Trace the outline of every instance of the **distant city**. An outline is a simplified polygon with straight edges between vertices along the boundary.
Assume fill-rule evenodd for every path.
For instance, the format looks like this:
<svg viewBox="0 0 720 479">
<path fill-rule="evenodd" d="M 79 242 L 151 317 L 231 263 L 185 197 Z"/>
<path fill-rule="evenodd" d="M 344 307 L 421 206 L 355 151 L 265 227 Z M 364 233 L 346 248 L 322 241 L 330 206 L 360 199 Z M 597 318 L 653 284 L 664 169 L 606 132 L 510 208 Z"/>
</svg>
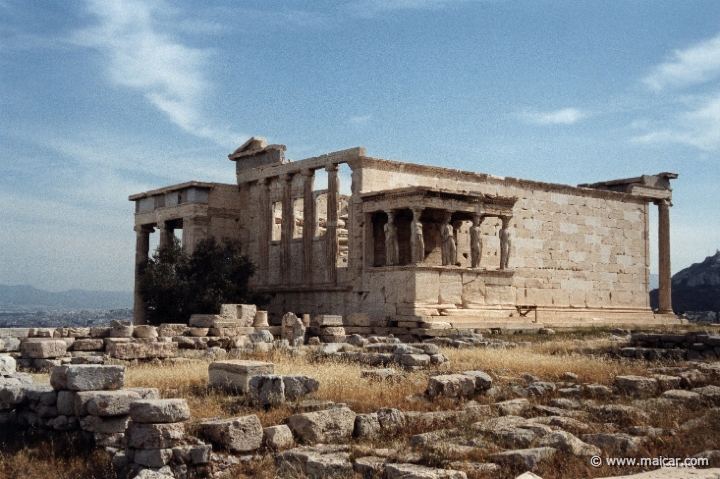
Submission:
<svg viewBox="0 0 720 479">
<path fill-rule="evenodd" d="M 107 325 L 111 319 L 129 321 L 133 316 L 131 292 L 116 292 L 73 290 L 61 292 L 49 292 L 29 286 L 18 286 L 0 285 L 0 327 L 52 327 L 75 326 L 82 327 Z"/>
</svg>

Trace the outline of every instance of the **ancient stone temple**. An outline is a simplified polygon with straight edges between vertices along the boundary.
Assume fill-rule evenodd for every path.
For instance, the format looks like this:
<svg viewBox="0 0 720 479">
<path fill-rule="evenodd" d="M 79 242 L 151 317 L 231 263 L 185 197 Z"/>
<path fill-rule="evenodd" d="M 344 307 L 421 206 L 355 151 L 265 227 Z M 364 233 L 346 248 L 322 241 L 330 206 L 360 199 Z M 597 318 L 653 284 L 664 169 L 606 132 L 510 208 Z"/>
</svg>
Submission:
<svg viewBox="0 0 720 479">
<path fill-rule="evenodd" d="M 483 328 L 539 322 L 546 325 L 563 325 L 673 321 L 670 295 L 669 209 L 672 195 L 669 181 L 678 175 L 668 173 L 573 187 L 372 158 L 360 147 L 297 161 L 285 160 L 283 145 L 267 145 L 264 139 L 254 137 L 228 156 L 236 165 L 237 185 L 190 182 L 130 196 L 136 205 L 137 263 L 148 257 L 149 234 L 158 229 L 162 243 L 174 229 L 182 228 L 182 244 L 190 250 L 198 239 L 207 236 L 239 238 L 258 270 L 251 283 L 253 290 L 269 294 L 270 323 L 277 324 L 285 312 L 350 316 L 361 312 L 370 324 L 427 328 Z M 649 306 L 649 235 L 650 204 L 659 205 L 660 309 L 654 313 Z M 339 167 L 345 163 L 351 172 L 349 195 L 341 194 Z M 314 188 L 317 171 L 326 171 L 328 187 L 324 191 Z M 144 305 L 136 294 L 136 323 L 144 321 Z"/>
</svg>

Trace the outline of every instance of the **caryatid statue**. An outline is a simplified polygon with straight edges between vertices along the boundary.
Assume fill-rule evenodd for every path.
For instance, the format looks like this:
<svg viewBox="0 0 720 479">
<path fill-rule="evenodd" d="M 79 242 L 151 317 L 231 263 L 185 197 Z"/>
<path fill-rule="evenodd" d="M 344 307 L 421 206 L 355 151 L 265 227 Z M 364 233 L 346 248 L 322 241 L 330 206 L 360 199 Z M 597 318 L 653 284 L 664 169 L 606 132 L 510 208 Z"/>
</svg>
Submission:
<svg viewBox="0 0 720 479">
<path fill-rule="evenodd" d="M 450 222 L 451 218 L 451 212 L 446 212 L 443 225 L 441 226 L 442 252 L 442 265 L 446 266 L 450 265 L 454 266 L 457 262 L 457 251 L 454 234 L 454 228 Z"/>
<path fill-rule="evenodd" d="M 476 214 L 473 219 L 473 225 L 470 229 L 470 239 L 471 261 L 471 268 L 479 268 L 480 266 L 482 255 L 482 245 L 481 226 L 482 218 L 480 214 Z"/>
<path fill-rule="evenodd" d="M 505 216 L 501 218 L 502 222 L 501 228 L 499 232 L 500 246 L 500 269 L 508 269 L 511 244 L 511 240 L 510 235 L 508 229 L 510 217 Z"/>
<path fill-rule="evenodd" d="M 394 223 L 394 219 L 395 213 L 392 211 L 387 211 L 388 221 L 384 226 L 386 258 L 386 265 L 396 265 L 399 261 L 399 249 L 397 233 L 397 229 Z"/>
<path fill-rule="evenodd" d="M 421 209 L 413 209 L 413 219 L 411 223 L 411 247 L 412 263 L 416 264 L 423 263 L 425 254 L 424 249 L 423 225 L 420 221 Z"/>
</svg>

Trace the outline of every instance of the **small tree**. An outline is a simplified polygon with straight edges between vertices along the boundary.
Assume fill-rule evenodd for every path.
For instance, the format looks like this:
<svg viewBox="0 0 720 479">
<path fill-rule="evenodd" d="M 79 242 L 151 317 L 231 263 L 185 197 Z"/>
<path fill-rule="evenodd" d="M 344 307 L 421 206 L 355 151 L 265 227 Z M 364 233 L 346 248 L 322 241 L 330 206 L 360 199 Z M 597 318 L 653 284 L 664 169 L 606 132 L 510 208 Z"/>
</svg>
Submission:
<svg viewBox="0 0 720 479">
<path fill-rule="evenodd" d="M 157 325 L 164 322 L 187 323 L 192 314 L 218 314 L 223 303 L 260 303 L 263 299 L 249 293 L 247 287 L 249 279 L 254 272 L 254 266 L 245 255 L 241 253 L 239 241 L 227 238 L 223 239 L 221 245 L 213 237 L 199 241 L 192 254 L 185 252 L 175 237 L 169 244 L 158 247 L 149 260 L 140 268 L 140 294 L 146 302 L 148 323 Z"/>
</svg>

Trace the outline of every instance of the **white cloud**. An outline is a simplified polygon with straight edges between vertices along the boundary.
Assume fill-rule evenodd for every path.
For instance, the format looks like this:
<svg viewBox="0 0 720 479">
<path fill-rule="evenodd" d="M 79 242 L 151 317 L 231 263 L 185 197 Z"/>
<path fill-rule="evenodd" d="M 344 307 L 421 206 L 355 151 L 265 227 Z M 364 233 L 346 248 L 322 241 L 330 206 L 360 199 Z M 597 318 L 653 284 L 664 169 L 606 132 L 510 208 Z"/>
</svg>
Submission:
<svg viewBox="0 0 720 479">
<path fill-rule="evenodd" d="M 709 151 L 720 149 L 720 93 L 705 99 L 695 109 L 678 114 L 675 119 L 670 120 L 670 124 L 660 128 L 632 138 L 633 142 L 650 144 L 657 143 L 679 143 L 691 146 L 702 150 Z"/>
<path fill-rule="evenodd" d="M 362 115 L 360 116 L 354 116 L 350 117 L 349 121 L 351 124 L 358 125 L 362 125 L 366 124 L 371 120 L 372 116 L 370 115 Z"/>
<path fill-rule="evenodd" d="M 364 0 L 357 2 L 352 2 L 345 5 L 349 12 L 361 16 L 372 16 L 379 13 L 396 10 L 416 10 L 420 9 L 431 10 L 437 10 L 449 7 L 458 4 L 476 1 L 479 0 Z"/>
<path fill-rule="evenodd" d="M 643 80 L 645 84 L 654 90 L 659 91 L 667 87 L 682 87 L 709 81 L 720 75 L 720 35 L 702 42 L 683 50 L 675 50 L 673 59 L 656 67 L 652 73 Z"/>
<path fill-rule="evenodd" d="M 200 106 L 210 84 L 202 74 L 211 52 L 185 45 L 173 37 L 170 30 L 161 20 L 171 9 L 158 1 L 146 0 L 87 0 L 88 9 L 99 21 L 97 25 L 77 32 L 73 39 L 75 43 L 100 49 L 107 57 L 107 73 L 114 83 L 140 91 L 150 103 L 161 111 L 174 123 L 184 130 L 196 136 L 209 139 L 223 146 L 232 147 L 243 142 L 245 135 L 235 134 L 227 129 L 210 124 L 203 116 Z"/>
<path fill-rule="evenodd" d="M 560 110 L 542 113 L 538 112 L 523 112 L 518 116 L 525 122 L 538 125 L 546 125 L 559 124 L 570 125 L 587 118 L 589 114 L 573 107 Z"/>
</svg>

